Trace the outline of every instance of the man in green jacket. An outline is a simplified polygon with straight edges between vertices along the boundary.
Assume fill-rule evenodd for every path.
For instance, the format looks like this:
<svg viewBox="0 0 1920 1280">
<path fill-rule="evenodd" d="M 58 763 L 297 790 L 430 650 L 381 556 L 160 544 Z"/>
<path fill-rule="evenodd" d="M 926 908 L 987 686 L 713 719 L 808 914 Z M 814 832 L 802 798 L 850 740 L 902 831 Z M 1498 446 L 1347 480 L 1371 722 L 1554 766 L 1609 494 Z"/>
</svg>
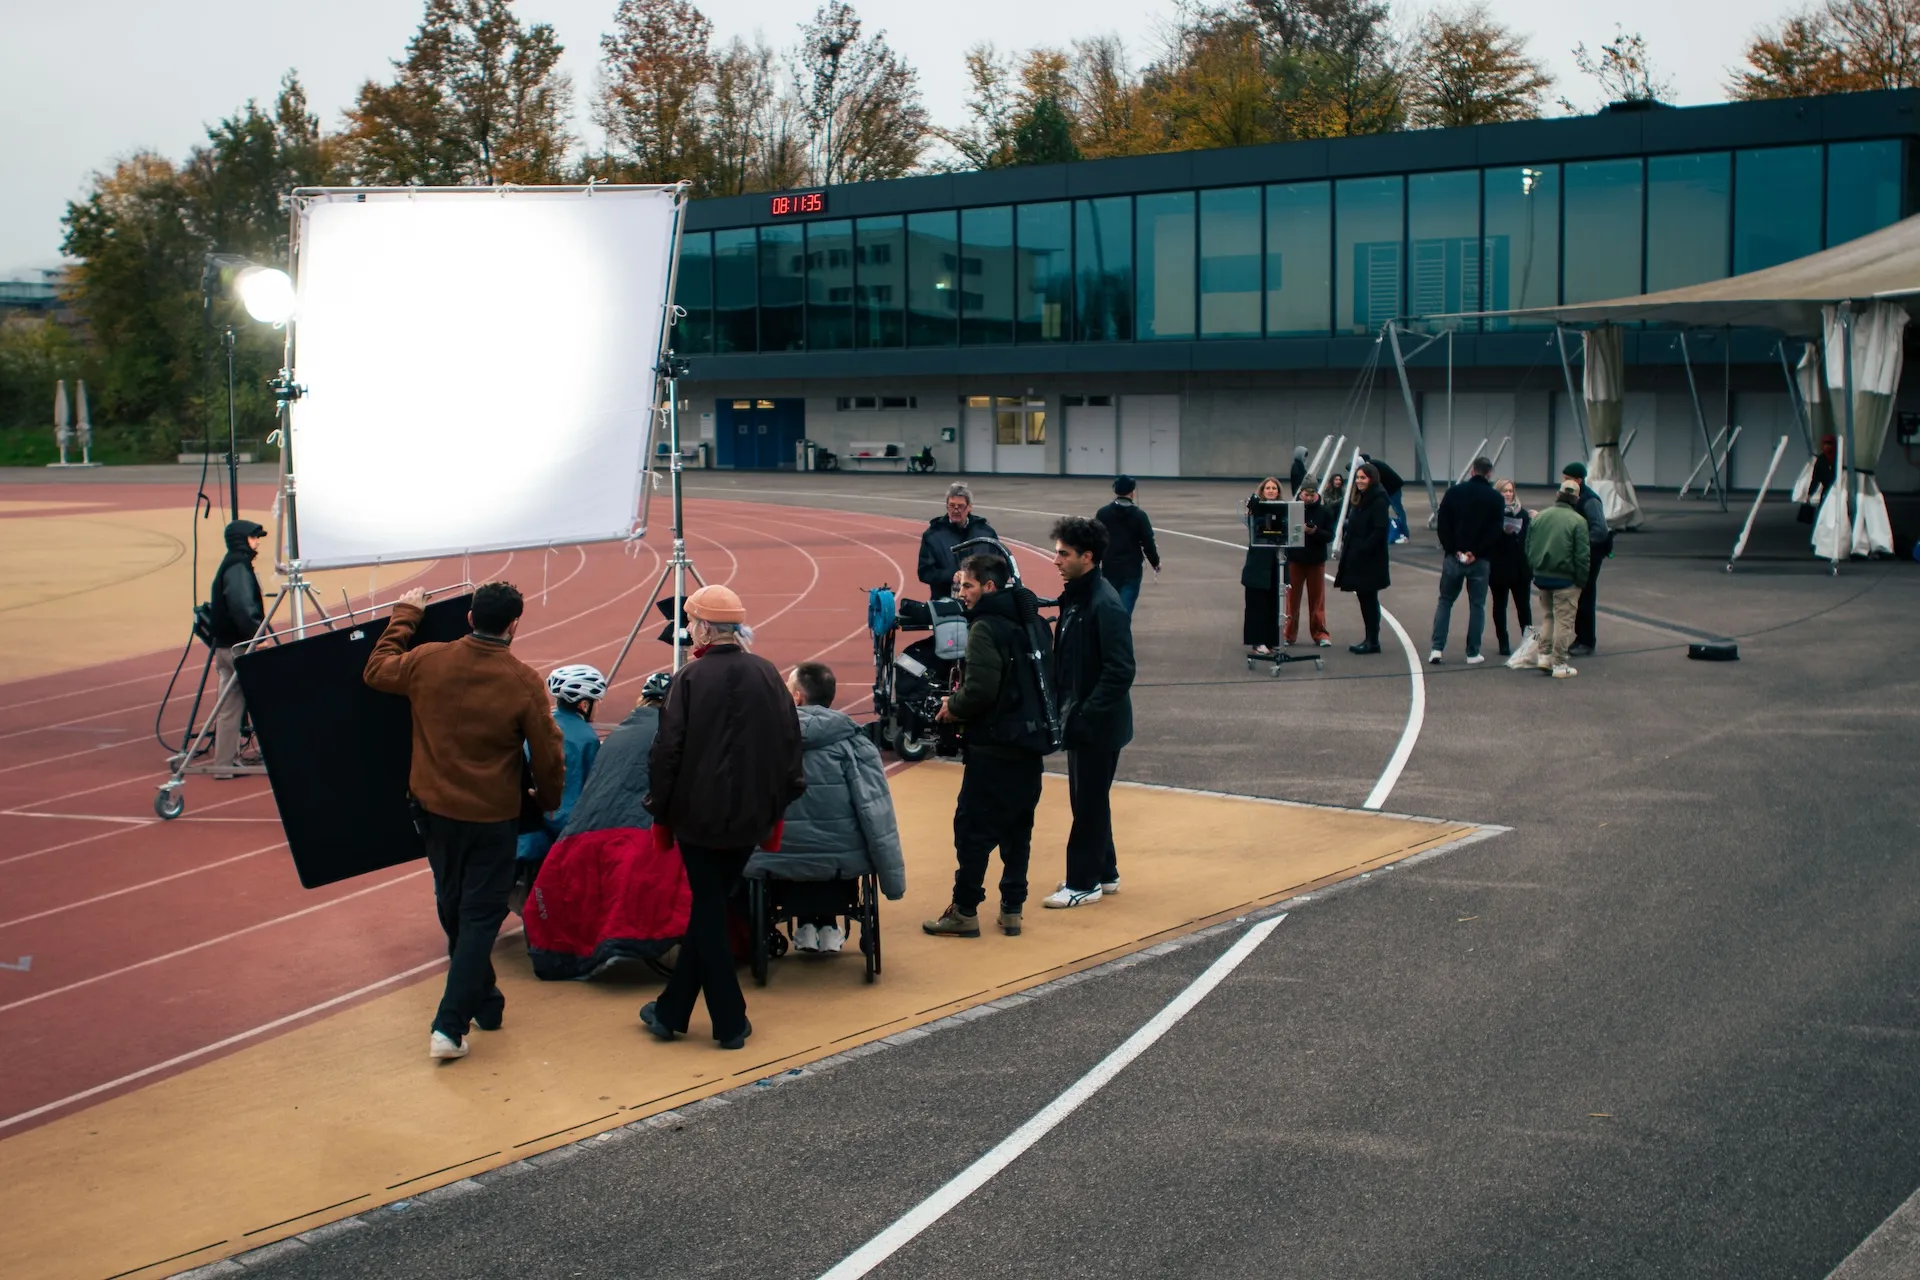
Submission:
<svg viewBox="0 0 1920 1280">
<path fill-rule="evenodd" d="M 1562 484 L 1554 504 L 1533 518 L 1527 541 L 1527 556 L 1533 572 L 1543 622 L 1537 664 L 1556 678 L 1570 678 L 1578 673 L 1567 661 L 1574 638 L 1580 593 L 1586 582 L 1592 554 L 1588 523 L 1580 509 L 1581 487 L 1576 479 Z"/>
<path fill-rule="evenodd" d="M 1025 589 L 1010 586 L 1010 566 L 997 555 L 977 555 L 964 561 L 955 577 L 955 594 L 967 607 L 970 624 L 960 687 L 944 702 L 937 719 L 963 726 L 964 772 L 953 822 L 957 864 L 952 902 L 943 915 L 922 925 L 929 935 L 978 938 L 978 906 L 985 899 L 984 875 L 993 849 L 999 847 L 1002 866 L 998 927 L 1009 936 L 1019 935 L 1027 896 L 1032 827 L 1042 788 L 1043 756 L 1022 731 L 1031 718 L 1015 651 L 1024 641 L 1017 598 Z"/>
</svg>

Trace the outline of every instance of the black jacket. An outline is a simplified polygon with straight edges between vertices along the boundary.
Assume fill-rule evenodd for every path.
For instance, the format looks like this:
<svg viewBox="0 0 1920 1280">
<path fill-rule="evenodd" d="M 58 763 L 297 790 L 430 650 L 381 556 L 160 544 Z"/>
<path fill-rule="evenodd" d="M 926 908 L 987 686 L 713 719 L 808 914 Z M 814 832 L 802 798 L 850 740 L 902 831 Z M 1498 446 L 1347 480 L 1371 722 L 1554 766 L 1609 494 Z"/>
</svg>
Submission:
<svg viewBox="0 0 1920 1280">
<path fill-rule="evenodd" d="M 1532 582 L 1532 571 L 1527 555 L 1526 546 L 1531 524 L 1531 516 L 1523 505 L 1516 516 L 1508 514 L 1502 502 L 1502 535 L 1492 556 L 1489 580 L 1490 585 L 1524 589 Z"/>
<path fill-rule="evenodd" d="M 1467 480 L 1448 489 L 1438 508 L 1436 526 L 1442 548 L 1448 555 L 1465 552 L 1479 559 L 1491 559 L 1498 548 L 1504 514 L 1504 500 L 1485 477 L 1471 475 Z"/>
<path fill-rule="evenodd" d="M 1607 523 L 1603 499 L 1582 480 L 1580 484 L 1580 496 L 1577 509 L 1588 522 L 1590 546 L 1594 559 L 1604 558 L 1612 549 L 1613 535 Z"/>
<path fill-rule="evenodd" d="M 1375 457 L 1363 454 L 1362 460 L 1374 466 L 1380 477 L 1381 487 L 1388 496 L 1401 492 L 1404 484 L 1402 477 L 1391 467 Z"/>
<path fill-rule="evenodd" d="M 933 599 L 950 597 L 952 579 L 959 566 L 953 548 L 959 543 L 981 537 L 999 537 L 991 525 L 981 515 L 970 513 L 965 529 L 957 529 L 944 514 L 930 521 L 921 538 L 917 575 L 920 582 L 927 586 Z"/>
<path fill-rule="evenodd" d="M 1338 516 L 1337 509 L 1329 509 L 1323 501 L 1304 504 L 1306 529 L 1305 546 L 1298 548 L 1288 548 L 1285 552 L 1286 559 L 1292 564 L 1323 564 L 1327 562 Z"/>
<path fill-rule="evenodd" d="M 1160 559 L 1150 519 L 1130 498 L 1118 498 L 1097 511 L 1096 518 L 1109 532 L 1109 544 L 1101 565 L 1107 581 L 1117 585 L 1143 577 L 1143 563 L 1150 563 L 1158 570 Z"/>
<path fill-rule="evenodd" d="M 650 790 L 645 807 L 655 820 L 666 823 L 680 842 L 720 849 L 747 849 L 764 842 L 791 802 L 805 791 L 800 730 L 795 706 L 775 665 L 732 644 L 721 644 L 686 666 L 674 677 L 649 754 Z"/>
<path fill-rule="evenodd" d="M 1016 593 L 1025 588 L 1010 588 L 984 593 L 968 615 L 969 631 L 960 684 L 949 700 L 948 711 L 966 730 L 966 751 L 1026 759 L 1041 754 L 1018 744 L 1021 699 L 1016 649 L 1023 644 Z"/>
<path fill-rule="evenodd" d="M 1098 574 L 1087 574 L 1066 585 L 1060 598 L 1061 613 L 1054 646 L 1053 679 L 1061 717 L 1063 744 L 1070 750 L 1084 748 L 1118 752 L 1132 739 L 1133 727 L 1129 693 L 1136 671 L 1129 617 L 1113 586 Z"/>
<path fill-rule="evenodd" d="M 1369 490 L 1364 501 L 1357 491 L 1349 509 L 1335 585 L 1339 590 L 1381 592 L 1390 586 L 1389 534 L 1390 512 L 1385 493 Z"/>
<path fill-rule="evenodd" d="M 1308 469 L 1308 459 L 1306 450 L 1302 448 L 1297 448 L 1290 470 L 1289 484 L 1291 493 L 1297 498 Z"/>
<path fill-rule="evenodd" d="M 257 634 L 264 617 L 263 595 L 252 566 L 257 553 L 248 546 L 248 537 L 265 536 L 266 530 L 255 522 L 237 519 L 225 527 L 225 539 L 228 550 L 216 571 L 210 590 L 210 603 L 215 647 L 229 647 L 251 639 Z"/>
</svg>

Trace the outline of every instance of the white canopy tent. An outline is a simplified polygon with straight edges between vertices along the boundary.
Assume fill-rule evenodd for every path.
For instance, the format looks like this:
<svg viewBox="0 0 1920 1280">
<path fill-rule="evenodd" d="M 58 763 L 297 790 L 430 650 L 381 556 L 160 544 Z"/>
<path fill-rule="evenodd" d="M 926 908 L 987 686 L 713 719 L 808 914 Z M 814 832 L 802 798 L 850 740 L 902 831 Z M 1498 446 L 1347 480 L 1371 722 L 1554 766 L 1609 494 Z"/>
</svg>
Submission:
<svg viewBox="0 0 1920 1280">
<path fill-rule="evenodd" d="M 1844 405 L 1852 457 L 1855 510 L 1849 546 L 1853 555 L 1892 554 L 1891 525 L 1875 474 L 1891 418 L 1903 363 L 1903 337 L 1909 317 L 1903 306 L 1876 300 L 1855 318 L 1834 307 L 1824 308 L 1825 343 L 1828 380 L 1851 388 L 1850 400 Z M 1835 531 L 1845 525 L 1845 489 L 1837 483 L 1823 507 L 1839 499 Z"/>
<path fill-rule="evenodd" d="M 1605 324 L 1584 334 L 1584 392 L 1590 452 L 1587 482 L 1603 501 L 1608 528 L 1631 529 L 1640 523 L 1640 507 L 1620 449 L 1624 394 L 1624 364 L 1620 329 L 1613 325 Z"/>
</svg>

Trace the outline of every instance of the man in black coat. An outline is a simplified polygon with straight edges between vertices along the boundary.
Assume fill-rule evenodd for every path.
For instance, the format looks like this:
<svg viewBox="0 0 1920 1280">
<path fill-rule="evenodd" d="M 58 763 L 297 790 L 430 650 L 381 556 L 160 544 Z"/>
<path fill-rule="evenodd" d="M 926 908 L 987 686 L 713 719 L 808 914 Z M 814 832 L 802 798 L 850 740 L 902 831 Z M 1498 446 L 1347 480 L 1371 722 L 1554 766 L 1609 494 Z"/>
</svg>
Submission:
<svg viewBox="0 0 1920 1280">
<path fill-rule="evenodd" d="M 209 596 L 214 663 L 222 693 L 215 716 L 213 765 L 216 769 L 259 765 L 258 754 L 240 755 L 240 732 L 247 704 L 235 674 L 233 647 L 254 638 L 263 623 L 264 607 L 262 592 L 252 565 L 267 530 L 253 521 L 236 519 L 225 526 L 224 537 L 228 549 L 215 574 Z M 215 773 L 216 779 L 230 779 L 233 773 Z"/>
<path fill-rule="evenodd" d="M 933 600 L 952 596 L 952 582 L 960 564 L 953 549 L 960 543 L 983 537 L 999 538 L 986 519 L 971 512 L 972 494 L 967 484 L 956 482 L 948 486 L 945 514 L 930 521 L 921 538 L 917 577 L 928 589 Z"/>
<path fill-rule="evenodd" d="M 686 869 L 692 900 L 687 935 L 665 991 L 640 1010 L 640 1021 L 659 1039 L 670 1040 L 687 1030 L 694 1001 L 703 991 L 714 1038 L 725 1049 L 741 1049 L 751 1031 L 728 937 L 727 903 L 755 846 L 769 842 L 788 805 L 805 791 L 801 736 L 796 710 L 781 674 L 772 663 L 746 650 L 745 606 L 729 588 L 710 584 L 693 593 L 686 601 L 697 657 L 674 677 L 649 755 L 650 791 L 644 807 L 673 833 Z"/>
<path fill-rule="evenodd" d="M 1581 587 L 1576 617 L 1575 641 L 1569 651 L 1569 656 L 1585 656 L 1593 653 L 1597 642 L 1597 581 L 1602 566 L 1614 549 L 1613 534 L 1607 523 L 1603 498 L 1587 485 L 1585 465 L 1577 460 L 1563 467 L 1563 480 L 1576 480 L 1581 488 L 1577 508 L 1587 521 L 1589 530 L 1590 560 L 1587 578 Z"/>
<path fill-rule="evenodd" d="M 1108 548 L 1101 565 L 1103 575 L 1114 588 L 1129 616 L 1134 612 L 1143 578 L 1145 563 L 1150 563 L 1155 573 L 1159 573 L 1161 564 L 1150 518 L 1135 503 L 1136 483 L 1131 476 L 1121 475 L 1112 482 L 1115 499 L 1096 513 L 1096 519 L 1108 530 Z"/>
<path fill-rule="evenodd" d="M 1363 461 L 1371 463 L 1379 474 L 1382 490 L 1387 498 L 1392 518 L 1391 533 L 1391 543 L 1400 544 L 1410 542 L 1408 521 L 1402 498 L 1404 480 L 1391 466 L 1363 452 L 1359 455 Z"/>
<path fill-rule="evenodd" d="M 1490 570 L 1503 532 L 1504 502 L 1490 482 L 1492 462 L 1480 456 L 1471 463 L 1469 479 L 1449 488 L 1439 507 L 1436 524 L 1443 552 L 1438 602 L 1434 619 L 1429 663 L 1438 664 L 1443 660 L 1452 611 L 1464 583 L 1469 599 L 1469 618 L 1466 645 L 1468 665 L 1479 665 L 1485 660 L 1481 652 Z"/>
<path fill-rule="evenodd" d="M 1055 639 L 1053 673 L 1064 744 L 1068 752 L 1068 781 L 1073 820 L 1066 851 L 1067 879 L 1043 904 L 1047 908 L 1069 908 L 1097 901 L 1104 895 L 1119 893 L 1120 883 L 1112 831 L 1110 792 L 1120 752 L 1131 739 L 1133 727 L 1129 692 L 1136 672 L 1129 617 L 1116 592 L 1098 570 L 1108 542 L 1105 527 L 1098 522 L 1072 516 L 1054 524 L 1055 564 L 1062 577 L 1061 614 Z"/>
</svg>

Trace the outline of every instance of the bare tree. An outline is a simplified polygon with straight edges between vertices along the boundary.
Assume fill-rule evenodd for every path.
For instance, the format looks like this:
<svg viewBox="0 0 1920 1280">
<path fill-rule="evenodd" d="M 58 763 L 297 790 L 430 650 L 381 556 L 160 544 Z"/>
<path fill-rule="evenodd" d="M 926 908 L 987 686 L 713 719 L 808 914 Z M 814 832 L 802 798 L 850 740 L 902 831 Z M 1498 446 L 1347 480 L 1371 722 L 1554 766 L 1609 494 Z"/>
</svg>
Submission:
<svg viewBox="0 0 1920 1280">
<path fill-rule="evenodd" d="M 1075 42 L 1064 78 L 1068 109 L 1076 123 L 1080 152 L 1089 158 L 1136 154 L 1139 142 L 1137 130 L 1140 84 L 1130 67 L 1124 47 L 1118 36 L 1109 34 Z"/>
<path fill-rule="evenodd" d="M 1617 25 L 1615 39 L 1602 45 L 1597 55 L 1590 52 L 1583 42 L 1572 51 L 1576 65 L 1582 73 L 1597 81 L 1602 92 L 1602 105 L 1613 101 L 1636 102 L 1661 101 L 1673 95 L 1672 80 L 1658 72 L 1651 61 L 1644 37 L 1639 33 L 1627 33 Z M 1578 112 L 1579 108 L 1563 98 L 1560 104 L 1570 112 Z"/>
<path fill-rule="evenodd" d="M 1409 117 L 1419 127 L 1462 127 L 1493 122 L 1539 118 L 1543 94 L 1554 82 L 1541 63 L 1528 56 L 1525 39 L 1492 18 L 1483 1 L 1459 11 L 1431 11 L 1421 25 L 1409 69 Z"/>
<path fill-rule="evenodd" d="M 860 18 L 845 0 L 828 0 L 803 27 L 794 65 L 802 107 L 812 135 L 813 168 L 823 182 L 865 180 L 900 176 L 914 168 L 930 132 L 930 122 L 919 96 L 916 74 L 886 43 L 883 31 L 862 37 Z"/>
<path fill-rule="evenodd" d="M 703 179 L 712 165 L 706 141 L 705 98 L 716 71 L 710 48 L 712 24 L 690 0 L 620 0 L 611 32 L 601 36 L 602 58 L 594 115 L 636 181 L 654 183 Z"/>
</svg>

